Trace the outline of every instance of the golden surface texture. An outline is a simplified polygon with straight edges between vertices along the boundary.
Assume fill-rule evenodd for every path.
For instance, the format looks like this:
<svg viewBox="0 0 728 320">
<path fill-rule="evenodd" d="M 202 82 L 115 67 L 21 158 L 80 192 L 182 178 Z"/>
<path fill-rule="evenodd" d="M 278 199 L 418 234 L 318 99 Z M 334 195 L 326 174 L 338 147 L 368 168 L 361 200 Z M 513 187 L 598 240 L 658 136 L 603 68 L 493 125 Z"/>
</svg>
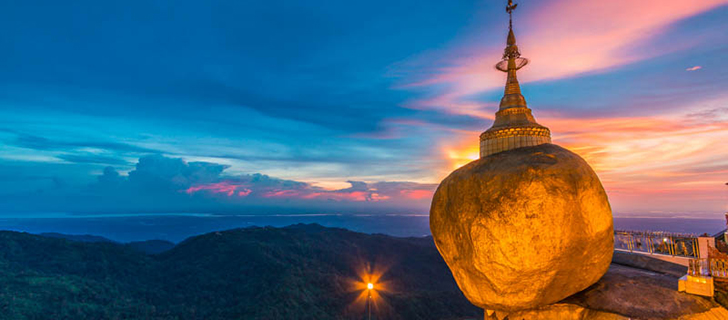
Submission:
<svg viewBox="0 0 728 320">
<path fill-rule="evenodd" d="M 596 174 L 581 157 L 563 148 L 550 143 L 532 147 L 519 148 L 494 154 L 472 162 L 450 174 L 440 185 L 433 198 L 430 215 L 430 227 L 438 249 L 451 270 L 461 290 L 472 303 L 484 309 L 514 311 L 533 308 L 556 302 L 586 288 L 597 281 L 608 269 L 613 253 L 613 225 L 611 211 L 606 194 Z"/>
</svg>

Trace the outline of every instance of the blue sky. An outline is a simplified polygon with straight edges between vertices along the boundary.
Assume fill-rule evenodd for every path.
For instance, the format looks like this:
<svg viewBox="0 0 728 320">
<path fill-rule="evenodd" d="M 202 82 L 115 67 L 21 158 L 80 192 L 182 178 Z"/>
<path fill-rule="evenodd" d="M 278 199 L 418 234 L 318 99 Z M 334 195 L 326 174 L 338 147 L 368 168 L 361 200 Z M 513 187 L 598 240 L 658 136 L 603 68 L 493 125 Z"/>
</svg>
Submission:
<svg viewBox="0 0 728 320">
<path fill-rule="evenodd" d="M 294 212 L 427 213 L 432 190 L 451 170 L 471 160 L 478 134 L 489 127 L 502 90 L 503 76 L 492 68 L 504 46 L 507 22 L 501 1 L 372 1 L 359 3 L 284 1 L 172 1 L 76 2 L 28 1 L 0 3 L 0 69 L 0 212 Z M 719 215 L 728 201 L 721 179 L 728 181 L 728 152 L 720 149 L 728 135 L 726 70 L 728 9 L 725 1 L 711 1 L 689 6 L 677 1 L 631 5 L 593 1 L 523 1 L 514 18 L 520 49 L 533 62 L 519 74 L 524 93 L 539 122 L 552 128 L 555 142 L 578 152 L 596 168 L 608 191 L 616 214 L 668 214 L 687 211 Z"/>
</svg>

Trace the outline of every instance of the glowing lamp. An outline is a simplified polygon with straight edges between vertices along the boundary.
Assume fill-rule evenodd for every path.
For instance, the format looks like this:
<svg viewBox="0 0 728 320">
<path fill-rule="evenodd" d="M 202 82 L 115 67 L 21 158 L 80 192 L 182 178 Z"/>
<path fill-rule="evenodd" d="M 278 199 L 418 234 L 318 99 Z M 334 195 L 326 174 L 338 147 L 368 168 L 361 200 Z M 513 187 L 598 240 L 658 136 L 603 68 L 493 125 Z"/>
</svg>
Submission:
<svg viewBox="0 0 728 320">
<path fill-rule="evenodd" d="M 373 283 L 368 283 L 367 285 L 367 289 L 370 290 L 372 290 L 374 287 Z"/>
</svg>

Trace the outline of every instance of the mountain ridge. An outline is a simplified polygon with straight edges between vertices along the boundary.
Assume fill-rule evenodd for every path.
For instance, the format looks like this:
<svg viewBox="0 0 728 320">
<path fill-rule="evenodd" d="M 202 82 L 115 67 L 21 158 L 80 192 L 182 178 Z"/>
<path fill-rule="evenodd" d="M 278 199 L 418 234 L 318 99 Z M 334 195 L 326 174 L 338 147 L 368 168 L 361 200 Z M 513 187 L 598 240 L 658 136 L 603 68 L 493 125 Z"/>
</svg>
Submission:
<svg viewBox="0 0 728 320">
<path fill-rule="evenodd" d="M 137 241 L 133 241 L 124 243 L 115 241 L 101 236 L 86 234 L 79 235 L 50 232 L 43 233 L 39 233 L 40 236 L 51 238 L 63 239 L 71 241 L 94 243 L 101 242 L 121 244 L 146 254 L 157 254 L 168 250 L 174 247 L 175 243 L 166 240 L 156 239 Z"/>
<path fill-rule="evenodd" d="M 430 238 L 398 238 L 380 234 L 370 235 L 337 228 L 300 224 L 281 228 L 267 227 L 252 227 L 213 232 L 188 238 L 166 251 L 151 256 L 119 243 L 69 241 L 10 231 L 0 231 L 0 310 L 13 311 L 5 314 L 14 319 L 31 319 L 41 317 L 84 319 L 138 317 L 152 319 L 360 319 L 365 306 L 357 300 L 362 292 L 355 285 L 367 268 L 377 272 L 384 271 L 377 288 L 379 297 L 372 316 L 389 319 L 456 319 L 482 316 L 482 311 L 470 304 L 460 292 Z"/>
</svg>

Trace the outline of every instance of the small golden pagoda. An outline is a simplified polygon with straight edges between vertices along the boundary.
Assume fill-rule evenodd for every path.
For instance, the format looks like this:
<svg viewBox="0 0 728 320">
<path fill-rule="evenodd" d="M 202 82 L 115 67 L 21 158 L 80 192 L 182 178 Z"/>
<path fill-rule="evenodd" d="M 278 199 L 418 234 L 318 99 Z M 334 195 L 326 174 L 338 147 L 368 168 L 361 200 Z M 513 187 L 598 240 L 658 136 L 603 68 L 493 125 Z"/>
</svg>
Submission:
<svg viewBox="0 0 728 320">
<path fill-rule="evenodd" d="M 517 7 L 510 0 L 506 10 L 509 14 L 509 31 L 507 39 L 507 45 L 504 51 L 503 60 L 496 64 L 496 69 L 507 73 L 507 80 L 504 93 L 492 127 L 480 135 L 480 158 L 496 153 L 517 148 L 540 145 L 546 143 L 551 143 L 550 130 L 537 123 L 526 103 L 525 99 L 521 93 L 520 86 L 515 72 L 528 64 L 528 60 L 520 56 L 512 26 L 512 11 Z"/>
</svg>

